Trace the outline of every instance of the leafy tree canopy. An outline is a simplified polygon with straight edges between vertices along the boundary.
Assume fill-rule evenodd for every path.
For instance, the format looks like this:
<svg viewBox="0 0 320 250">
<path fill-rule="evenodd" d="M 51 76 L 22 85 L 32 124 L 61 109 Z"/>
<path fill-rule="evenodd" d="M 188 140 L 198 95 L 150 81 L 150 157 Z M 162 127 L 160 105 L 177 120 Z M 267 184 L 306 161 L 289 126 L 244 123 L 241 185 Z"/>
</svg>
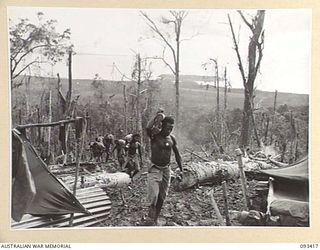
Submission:
<svg viewBox="0 0 320 250">
<path fill-rule="evenodd" d="M 14 80 L 26 70 L 39 61 L 39 54 L 46 59 L 42 62 L 54 64 L 62 59 L 66 52 L 74 47 L 70 42 L 70 38 L 71 32 L 69 28 L 61 32 L 56 31 L 57 20 L 52 19 L 48 20 L 44 20 L 44 14 L 40 11 L 37 15 L 38 22 L 34 23 L 26 18 L 20 18 L 17 24 L 13 24 L 13 20 L 10 20 L 9 34 L 10 42 L 10 64 L 12 88 L 22 85 L 18 83 L 14 83 Z"/>
</svg>

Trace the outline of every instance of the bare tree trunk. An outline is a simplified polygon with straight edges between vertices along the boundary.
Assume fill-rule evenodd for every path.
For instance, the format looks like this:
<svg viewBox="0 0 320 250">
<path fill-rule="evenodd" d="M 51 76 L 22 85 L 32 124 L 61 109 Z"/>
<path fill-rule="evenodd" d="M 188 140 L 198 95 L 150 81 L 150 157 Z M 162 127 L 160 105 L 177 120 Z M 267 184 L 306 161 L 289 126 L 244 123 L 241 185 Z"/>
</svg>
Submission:
<svg viewBox="0 0 320 250">
<path fill-rule="evenodd" d="M 68 68 L 68 90 L 66 99 L 67 103 L 67 106 L 68 108 L 70 104 L 71 106 L 72 90 L 72 50 L 69 51 Z"/>
<path fill-rule="evenodd" d="M 249 64 L 247 77 L 245 74 L 244 68 L 242 62 L 239 50 L 238 43 L 235 37 L 234 31 L 231 20 L 229 14 L 228 17 L 230 26 L 232 34 L 234 44 L 238 60 L 238 64 L 240 72 L 242 77 L 244 88 L 244 94 L 245 98 L 244 103 L 243 116 L 241 132 L 240 147 L 243 148 L 247 147 L 249 143 L 250 129 L 250 117 L 253 112 L 252 105 L 251 101 L 253 101 L 254 84 L 260 64 L 262 58 L 262 54 L 264 39 L 263 27 L 265 12 L 264 10 L 258 10 L 256 16 L 252 18 L 252 23 L 249 23 L 244 16 L 241 11 L 238 11 L 241 17 L 245 23 L 250 29 L 252 33 L 248 47 L 248 62 Z M 257 50 L 258 52 L 258 58 L 257 55 Z"/>
<path fill-rule="evenodd" d="M 241 128 L 240 143 L 241 147 L 244 148 L 249 145 L 249 137 L 250 119 L 250 114 L 246 111 L 250 110 L 250 105 L 249 98 L 245 98 L 243 110 L 242 124 Z M 245 96 L 248 95 L 246 89 L 245 91 Z"/>
<path fill-rule="evenodd" d="M 30 74 L 27 78 L 25 85 L 26 90 L 25 94 L 26 98 L 26 116 L 29 117 L 30 113 L 30 87 L 31 76 Z"/>
<path fill-rule="evenodd" d="M 106 127 L 105 129 L 106 125 L 105 127 L 105 115 L 103 111 L 102 114 L 101 114 L 103 118 L 102 123 L 102 135 L 105 135 L 106 132 L 105 131 Z"/>
<path fill-rule="evenodd" d="M 141 82 L 141 58 L 139 53 L 137 56 L 137 58 L 138 74 L 137 85 L 136 102 L 136 129 L 140 135 L 141 137 L 141 142 L 143 142 L 143 136 L 142 125 L 142 121 L 140 105 L 140 100 Z"/>
<path fill-rule="evenodd" d="M 180 101 L 179 82 L 179 77 L 180 71 L 179 73 L 180 61 L 180 57 L 179 59 L 180 51 L 180 40 L 179 42 L 180 36 L 180 26 L 179 28 L 179 32 L 177 32 L 176 54 L 175 73 L 175 80 L 176 98 L 176 110 L 175 114 L 176 124 L 178 125 L 176 125 L 178 133 L 176 134 L 179 134 L 180 130 Z"/>
<path fill-rule="evenodd" d="M 126 90 L 126 86 L 124 83 L 123 88 L 123 93 L 124 109 L 124 131 L 126 135 L 128 132 L 128 124 L 127 109 L 127 101 L 128 103 L 127 98 Z"/>
<path fill-rule="evenodd" d="M 251 114 L 252 126 L 254 130 L 254 134 L 256 139 L 257 145 L 260 149 L 261 145 L 261 144 L 258 132 L 255 121 L 254 116 L 252 109 L 251 107 Z"/>
<path fill-rule="evenodd" d="M 74 112 L 74 108 L 72 104 L 71 97 L 72 99 L 72 52 L 70 49 L 69 53 L 68 68 L 68 82 L 69 80 L 68 90 L 66 98 L 66 111 L 64 115 L 64 118 L 67 119 L 72 117 Z M 66 134 L 65 132 L 66 140 L 66 148 L 64 164 L 68 161 L 69 146 L 70 142 L 69 141 L 69 136 L 70 126 L 68 123 L 66 126 Z"/>
<path fill-rule="evenodd" d="M 219 79 L 218 62 L 216 58 L 216 63 L 215 67 L 216 71 L 216 81 L 217 99 L 216 115 L 217 129 L 218 144 L 221 146 L 221 129 L 220 112 L 220 99 L 219 92 L 220 88 L 219 83 Z"/>
<path fill-rule="evenodd" d="M 273 131 L 275 120 L 276 112 L 277 96 L 278 91 L 276 90 L 275 89 L 274 100 L 273 112 L 272 121 L 270 135 L 270 144 L 274 143 L 273 142 Z"/>
<path fill-rule="evenodd" d="M 170 50 L 172 54 L 174 63 L 174 68 L 169 64 L 163 56 L 161 59 L 170 69 L 175 76 L 175 92 L 176 90 L 175 97 L 176 97 L 175 104 L 175 111 L 176 129 L 176 133 L 179 137 L 180 119 L 180 99 L 179 88 L 180 54 L 180 38 L 182 23 L 184 19 L 187 15 L 187 11 L 170 11 L 171 16 L 172 15 L 173 19 L 162 18 L 162 23 L 169 25 L 174 24 L 175 44 L 175 48 L 169 41 L 170 36 L 168 36 L 164 33 L 162 33 L 154 21 L 144 12 L 140 12 L 146 20 L 146 22 L 151 29 L 151 30 L 155 32 L 166 45 Z"/>
<path fill-rule="evenodd" d="M 266 123 L 264 136 L 265 144 L 267 144 L 268 136 L 268 132 L 270 119 L 268 115 L 267 118 Z"/>
<path fill-rule="evenodd" d="M 41 143 L 41 127 L 38 127 L 38 144 L 40 147 Z M 37 122 L 40 123 L 41 123 L 40 109 L 37 105 Z"/>
<path fill-rule="evenodd" d="M 282 149 L 280 161 L 283 162 L 284 162 L 287 145 L 287 142 L 282 142 Z"/>
<path fill-rule="evenodd" d="M 227 90 L 228 86 L 227 81 L 227 67 L 225 67 L 224 76 L 225 85 L 224 92 L 224 111 L 226 111 L 227 107 Z"/>
<path fill-rule="evenodd" d="M 50 88 L 49 93 L 49 99 L 48 104 L 49 108 L 48 119 L 48 123 L 51 123 L 52 121 L 52 92 Z M 51 127 L 48 127 L 48 147 L 47 151 L 48 163 L 50 162 L 51 150 Z"/>
</svg>

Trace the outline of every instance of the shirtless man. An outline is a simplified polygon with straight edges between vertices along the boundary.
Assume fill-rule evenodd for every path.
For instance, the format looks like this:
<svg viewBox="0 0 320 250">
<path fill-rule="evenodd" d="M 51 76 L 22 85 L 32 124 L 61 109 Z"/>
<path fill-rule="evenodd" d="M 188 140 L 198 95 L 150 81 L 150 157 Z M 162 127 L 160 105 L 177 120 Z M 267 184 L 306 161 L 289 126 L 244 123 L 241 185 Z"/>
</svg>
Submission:
<svg viewBox="0 0 320 250">
<path fill-rule="evenodd" d="M 123 166 L 124 171 L 132 178 L 138 173 L 142 166 L 142 151 L 141 144 L 140 139 L 141 141 L 141 136 L 138 134 L 133 134 L 131 140 L 127 146 L 127 159 Z"/>
<path fill-rule="evenodd" d="M 122 169 L 122 167 L 125 162 L 125 141 L 121 139 L 117 140 L 115 140 L 115 145 L 113 149 L 111 154 L 113 154 L 114 151 L 116 151 L 117 155 L 117 157 L 120 169 Z"/>
<path fill-rule="evenodd" d="M 148 217 L 144 224 L 150 226 L 157 225 L 157 220 L 169 189 L 170 175 L 170 166 L 171 152 L 174 152 L 176 161 L 182 174 L 182 168 L 181 157 L 177 147 L 177 143 L 175 137 L 171 134 L 174 124 L 174 118 L 167 116 L 166 118 L 161 110 L 157 113 L 156 117 L 149 122 L 146 129 L 148 135 L 151 141 L 151 160 L 152 164 L 148 171 L 148 200 L 150 204 L 148 215 Z M 155 129 L 160 127 L 162 130 Z"/>
<path fill-rule="evenodd" d="M 104 138 L 103 139 L 103 143 L 105 147 L 105 151 L 106 155 L 105 162 L 107 163 L 111 154 L 112 157 L 112 155 L 114 144 L 114 136 L 111 134 L 106 134 Z"/>
<path fill-rule="evenodd" d="M 96 161 L 99 161 L 100 163 L 102 155 L 105 149 L 105 147 L 102 141 L 103 139 L 103 137 L 99 136 L 101 137 L 97 137 L 94 142 L 92 142 L 89 144 L 91 152 L 91 160 L 92 158 Z"/>
</svg>

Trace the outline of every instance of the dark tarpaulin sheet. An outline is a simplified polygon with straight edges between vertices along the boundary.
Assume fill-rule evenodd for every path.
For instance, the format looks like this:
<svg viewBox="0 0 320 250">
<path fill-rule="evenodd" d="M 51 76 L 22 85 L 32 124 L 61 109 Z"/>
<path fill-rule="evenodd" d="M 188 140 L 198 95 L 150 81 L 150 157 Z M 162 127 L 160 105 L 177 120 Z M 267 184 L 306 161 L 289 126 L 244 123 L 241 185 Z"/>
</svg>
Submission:
<svg viewBox="0 0 320 250">
<path fill-rule="evenodd" d="M 269 204 L 268 205 L 272 216 L 280 216 L 281 226 L 309 226 L 309 198 L 308 165 L 308 158 L 301 159 L 302 160 L 287 167 L 276 169 L 263 170 L 262 172 L 274 178 L 270 183 L 269 189 L 268 200 Z"/>
<path fill-rule="evenodd" d="M 308 158 L 303 158 L 302 160 L 287 167 L 277 169 L 261 170 L 261 172 L 275 178 L 280 178 L 289 180 L 294 181 L 308 182 Z"/>
<path fill-rule="evenodd" d="M 13 133 L 14 137 L 22 144 L 23 151 L 24 156 L 20 155 L 20 157 L 26 159 L 27 163 L 25 167 L 27 167 L 31 174 L 31 178 L 35 187 L 35 194 L 32 198 L 32 202 L 25 209 L 24 213 L 27 213 L 35 215 L 59 215 L 71 213 L 89 213 L 83 206 L 62 182 L 61 182 L 48 170 L 46 165 L 37 153 L 27 138 L 22 134 L 14 130 Z M 19 182 L 18 175 L 16 175 L 14 179 L 14 185 L 24 184 Z M 19 195 L 12 192 L 13 200 L 17 201 L 20 197 L 13 197 Z M 19 169 L 14 170 L 18 173 Z M 13 169 L 17 168 L 13 165 Z M 20 163 L 18 167 L 22 166 Z M 26 182 L 23 179 L 22 182 Z M 14 207 L 11 209 L 14 211 Z"/>
</svg>

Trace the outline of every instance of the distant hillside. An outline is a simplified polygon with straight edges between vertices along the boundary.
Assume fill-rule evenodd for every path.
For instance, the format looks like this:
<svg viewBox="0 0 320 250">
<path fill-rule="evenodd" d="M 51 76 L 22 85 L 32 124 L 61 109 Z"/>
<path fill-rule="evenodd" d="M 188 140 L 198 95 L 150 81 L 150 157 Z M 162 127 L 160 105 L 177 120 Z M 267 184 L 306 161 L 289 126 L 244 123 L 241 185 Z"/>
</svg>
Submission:
<svg viewBox="0 0 320 250">
<path fill-rule="evenodd" d="M 210 85 L 208 89 L 206 84 L 200 85 L 199 81 L 207 82 L 214 81 L 213 77 L 207 77 L 190 75 L 182 75 L 181 78 L 180 88 L 181 104 L 182 110 L 186 108 L 195 110 L 200 108 L 210 110 L 216 106 L 216 97 L 217 89 Z M 40 96 L 44 90 L 50 87 L 55 88 L 57 85 L 57 78 L 46 78 L 32 77 L 30 85 L 32 99 L 30 98 L 34 105 L 39 103 Z M 175 89 L 172 80 L 174 80 L 173 76 L 167 75 L 162 75 L 156 82 L 160 85 L 161 93 L 161 100 L 168 105 L 174 104 L 175 96 Z M 80 95 L 80 101 L 84 103 L 88 102 L 89 100 L 93 101 L 94 91 L 91 85 L 92 80 L 86 79 L 73 79 L 73 94 Z M 305 94 L 278 93 L 277 101 L 277 105 L 287 104 L 289 106 L 307 106 L 309 102 L 309 95 Z M 130 87 L 134 88 L 135 83 L 129 82 L 116 82 L 104 80 L 102 82 L 105 87 L 105 97 L 115 94 L 114 100 L 118 99 L 122 99 L 122 89 L 123 83 L 127 85 L 130 92 Z M 228 92 L 227 97 L 227 104 L 229 109 L 238 108 L 242 108 L 243 104 L 243 89 L 231 89 L 231 92 Z M 274 96 L 274 92 L 260 91 L 256 91 L 255 103 L 256 107 L 262 107 L 267 108 L 273 106 Z M 61 79 L 62 89 L 63 94 L 67 92 L 68 84 L 68 79 Z M 25 92 L 25 86 L 21 86 L 19 89 L 15 90 L 12 96 L 14 100 L 14 95 L 19 93 L 22 94 Z M 221 106 L 223 102 L 224 89 L 220 87 L 220 94 Z"/>
</svg>

